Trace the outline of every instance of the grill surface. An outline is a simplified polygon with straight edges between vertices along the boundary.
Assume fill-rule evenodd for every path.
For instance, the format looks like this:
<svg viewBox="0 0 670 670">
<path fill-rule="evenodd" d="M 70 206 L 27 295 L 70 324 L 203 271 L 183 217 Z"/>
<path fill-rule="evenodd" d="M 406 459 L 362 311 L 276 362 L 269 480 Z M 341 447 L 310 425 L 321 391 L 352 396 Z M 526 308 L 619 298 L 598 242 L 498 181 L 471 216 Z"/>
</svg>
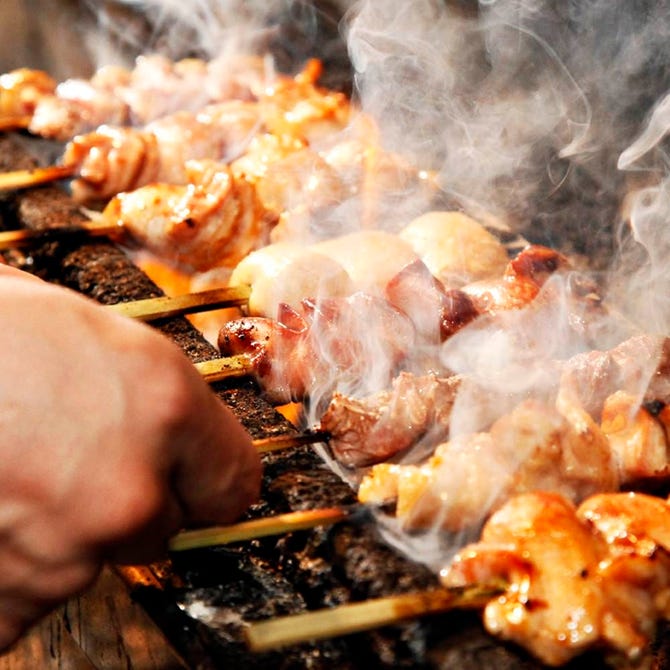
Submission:
<svg viewBox="0 0 670 670">
<path fill-rule="evenodd" d="M 330 528 L 298 532 L 279 538 L 268 538 L 225 548 L 186 552 L 162 563 L 138 569 L 119 569 L 133 597 L 145 608 L 189 665 L 195 668 L 320 668 L 511 669 L 533 670 L 542 667 L 517 649 L 500 644 L 484 633 L 475 615 L 456 612 L 316 644 L 296 646 L 281 652 L 250 655 L 242 642 L 243 622 L 422 588 L 436 584 L 436 578 L 427 568 L 406 559 L 382 543 L 371 520 L 362 518 Z M 12 251 L 7 260 L 52 282 L 63 284 L 105 304 L 162 295 L 160 290 L 120 248 L 108 241 L 79 239 L 45 244 L 27 256 Z M 251 518 L 289 511 L 352 503 L 356 499 L 349 487 L 327 468 L 311 448 L 303 447 L 266 456 L 262 500 L 248 513 Z M 18 227 L 43 228 L 76 224 L 83 219 L 65 192 L 52 186 L 1 197 L 0 224 L 7 229 Z M 213 385 L 216 394 L 230 406 L 254 437 L 264 437 L 296 430 L 260 397 L 252 382 L 237 380 Z M 195 362 L 217 357 L 217 352 L 185 318 L 170 318 L 154 324 Z M 21 145 L 11 138 L 0 138 L 0 171 L 33 164 Z M 607 668 L 604 657 L 596 651 L 573 662 L 568 668 Z M 650 662 L 657 669 L 666 668 L 666 635 L 661 635 Z"/>
</svg>

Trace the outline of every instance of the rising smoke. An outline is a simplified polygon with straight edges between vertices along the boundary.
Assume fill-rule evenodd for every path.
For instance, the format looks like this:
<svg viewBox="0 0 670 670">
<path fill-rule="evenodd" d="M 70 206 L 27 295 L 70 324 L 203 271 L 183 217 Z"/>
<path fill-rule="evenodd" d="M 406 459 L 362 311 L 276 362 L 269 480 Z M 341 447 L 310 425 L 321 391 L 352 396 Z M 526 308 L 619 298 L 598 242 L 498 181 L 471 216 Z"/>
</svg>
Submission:
<svg viewBox="0 0 670 670">
<path fill-rule="evenodd" d="M 131 58 L 155 49 L 173 57 L 273 52 L 279 70 L 296 71 L 308 56 L 324 58 L 325 84 L 350 89 L 354 98 L 379 124 L 383 146 L 436 173 L 444 202 L 505 225 L 527 239 L 585 257 L 598 272 L 607 297 L 620 316 L 616 323 L 604 325 L 596 345 L 607 346 L 624 330 L 667 333 L 670 328 L 670 279 L 668 275 L 670 191 L 666 181 L 668 162 L 665 139 L 670 123 L 668 96 L 670 84 L 670 0 L 654 0 L 379 0 L 328 2 L 213 0 L 127 0 L 117 3 L 118 12 L 89 0 L 101 30 L 87 39 L 98 63 Z M 539 313 L 508 315 L 507 327 L 467 329 L 451 340 L 443 353 L 449 367 L 475 376 L 498 397 L 519 397 L 530 387 L 541 388 L 548 382 L 532 361 L 564 357 L 585 344 L 557 325 L 565 322 L 565 303 L 560 301 Z M 385 209 L 382 223 L 393 231 L 408 222 L 408 216 L 432 205 L 406 196 L 410 205 Z M 463 414 L 456 413 L 454 432 L 463 434 L 485 426 L 489 417 L 473 415 L 465 405 Z M 351 209 L 343 206 L 330 223 L 330 232 L 357 223 Z M 569 279 L 565 286 L 553 285 L 552 291 L 569 294 Z"/>
</svg>

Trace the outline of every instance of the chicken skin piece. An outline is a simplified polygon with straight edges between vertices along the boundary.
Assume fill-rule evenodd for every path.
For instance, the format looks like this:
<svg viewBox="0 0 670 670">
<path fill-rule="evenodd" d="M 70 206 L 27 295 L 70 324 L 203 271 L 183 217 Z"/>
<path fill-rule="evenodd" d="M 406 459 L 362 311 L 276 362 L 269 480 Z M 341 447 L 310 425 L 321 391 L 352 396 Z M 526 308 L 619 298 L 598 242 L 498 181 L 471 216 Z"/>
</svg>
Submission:
<svg viewBox="0 0 670 670">
<path fill-rule="evenodd" d="M 160 119 L 142 129 L 104 125 L 93 132 L 75 137 L 66 147 L 62 162 L 76 171 L 77 177 L 71 183 L 72 196 L 79 203 L 94 203 L 104 201 L 119 193 L 129 191 L 151 183 L 183 184 L 186 180 L 186 162 L 195 159 L 211 159 L 223 161 L 234 158 L 242 152 L 257 129 L 259 122 L 258 110 L 254 103 L 232 101 L 206 107 L 197 113 L 181 112 Z"/>
<path fill-rule="evenodd" d="M 654 529 L 670 522 L 670 509 L 664 501 L 624 494 L 603 494 L 587 500 L 577 509 L 566 499 L 555 493 L 535 492 L 513 497 L 486 522 L 479 542 L 465 547 L 441 573 L 441 580 L 447 586 L 479 584 L 502 579 L 508 584 L 505 594 L 490 601 L 483 610 L 484 625 L 491 634 L 523 646 L 548 666 L 560 666 L 593 646 L 608 646 L 630 659 L 638 658 L 653 636 L 659 618 L 668 614 L 670 591 L 670 560 L 664 545 L 667 534 L 656 536 Z M 639 532 L 641 542 L 631 541 Z"/>
<path fill-rule="evenodd" d="M 232 267 L 255 248 L 268 242 L 270 229 L 276 220 L 273 214 L 265 211 L 257 200 L 254 187 L 243 179 L 237 179 L 221 164 L 209 161 L 192 161 L 186 164 L 187 185 L 150 185 L 116 196 L 103 211 L 101 218 L 104 222 L 122 226 L 136 244 L 178 267 L 199 270 L 225 265 Z"/>
</svg>

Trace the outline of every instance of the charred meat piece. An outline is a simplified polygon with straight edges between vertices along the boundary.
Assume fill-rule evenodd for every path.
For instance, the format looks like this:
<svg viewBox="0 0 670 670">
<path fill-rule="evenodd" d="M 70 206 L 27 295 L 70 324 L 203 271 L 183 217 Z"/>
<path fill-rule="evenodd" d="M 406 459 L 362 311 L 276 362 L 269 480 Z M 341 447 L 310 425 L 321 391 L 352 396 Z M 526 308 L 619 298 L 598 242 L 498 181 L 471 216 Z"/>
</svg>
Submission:
<svg viewBox="0 0 670 670">
<path fill-rule="evenodd" d="M 500 310 L 520 308 L 525 306 L 535 299 L 546 281 L 553 273 L 570 268 L 568 260 L 557 251 L 538 245 L 532 245 L 527 247 L 508 263 L 501 279 L 490 279 L 468 284 L 462 288 L 471 298 L 480 312 L 493 313 Z"/>
<path fill-rule="evenodd" d="M 480 313 L 470 296 L 461 289 L 447 289 L 431 272 L 422 260 L 417 260 L 407 265 L 389 281 L 386 287 L 386 296 L 393 305 L 408 315 L 414 324 L 419 335 L 429 343 L 437 343 L 446 339 L 475 319 Z"/>
</svg>

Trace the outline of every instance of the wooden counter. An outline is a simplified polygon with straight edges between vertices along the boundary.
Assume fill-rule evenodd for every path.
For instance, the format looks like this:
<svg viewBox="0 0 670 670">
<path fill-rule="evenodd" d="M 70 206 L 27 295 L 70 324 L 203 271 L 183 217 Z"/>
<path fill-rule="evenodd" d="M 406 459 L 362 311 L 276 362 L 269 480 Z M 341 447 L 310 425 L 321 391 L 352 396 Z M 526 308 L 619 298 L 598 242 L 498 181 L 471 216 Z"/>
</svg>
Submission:
<svg viewBox="0 0 670 670">
<path fill-rule="evenodd" d="M 111 568 L 106 568 L 92 587 L 83 594 L 70 600 L 37 625 L 8 652 L 0 657 L 0 670 L 184 670 L 188 667 L 172 648 L 162 633 L 140 605 L 132 601 L 124 581 Z"/>
</svg>

